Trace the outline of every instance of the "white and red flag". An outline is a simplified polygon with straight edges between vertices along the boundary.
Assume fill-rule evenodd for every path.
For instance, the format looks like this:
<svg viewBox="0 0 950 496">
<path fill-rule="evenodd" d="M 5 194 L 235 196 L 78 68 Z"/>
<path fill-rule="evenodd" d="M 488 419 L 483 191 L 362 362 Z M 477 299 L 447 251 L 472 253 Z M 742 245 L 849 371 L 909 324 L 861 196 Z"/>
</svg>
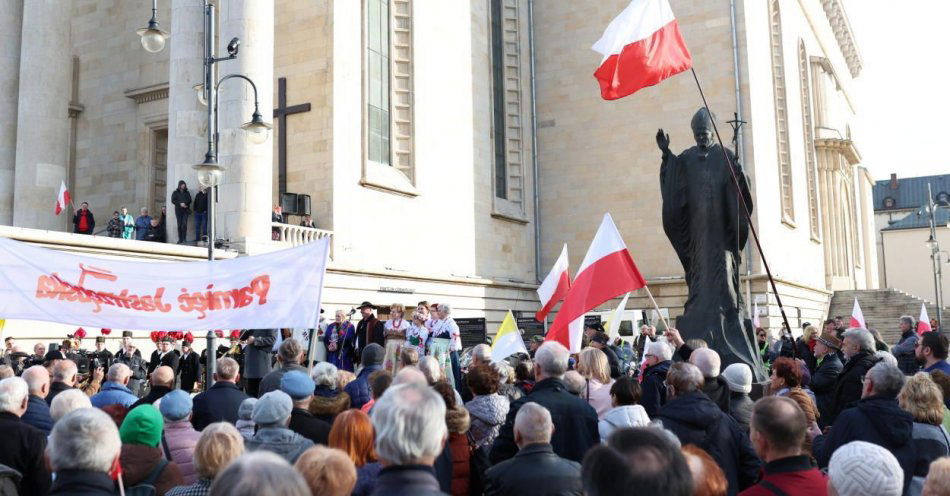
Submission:
<svg viewBox="0 0 950 496">
<path fill-rule="evenodd" d="M 855 328 L 862 328 L 867 329 L 865 320 L 862 311 L 858 302 L 857 298 L 855 298 L 853 308 L 852 314 L 850 320 L 850 327 Z"/>
<path fill-rule="evenodd" d="M 536 320 L 543 322 L 554 306 L 566 296 L 571 285 L 571 281 L 569 275 L 569 263 L 567 246 L 565 242 L 562 251 L 551 270 L 542 282 L 537 291 L 542 308 L 536 314 Z"/>
<path fill-rule="evenodd" d="M 667 78 L 691 68 L 692 60 L 673 13 L 668 0 L 632 0 L 628 6 L 609 24 L 602 37 L 591 47 L 605 57 L 594 75 L 600 84 L 602 98 L 606 100 L 620 99 L 646 87 L 655 85 Z"/>
<path fill-rule="evenodd" d="M 71 199 L 70 194 L 66 186 L 64 181 L 63 181 L 59 190 L 56 201 L 55 210 L 55 214 L 58 215 L 71 203 Z"/>
<path fill-rule="evenodd" d="M 646 283 L 633 260 L 610 215 L 606 213 L 595 236 L 552 325 L 545 340 L 553 340 L 561 343 L 573 352 L 579 351 L 581 343 L 582 326 L 584 314 L 604 302 L 621 295 L 645 287 Z"/>
<path fill-rule="evenodd" d="M 917 326 L 917 330 L 918 334 L 922 334 L 926 332 L 932 331 L 930 320 L 925 304 L 922 303 L 921 313 L 919 319 Z"/>
</svg>

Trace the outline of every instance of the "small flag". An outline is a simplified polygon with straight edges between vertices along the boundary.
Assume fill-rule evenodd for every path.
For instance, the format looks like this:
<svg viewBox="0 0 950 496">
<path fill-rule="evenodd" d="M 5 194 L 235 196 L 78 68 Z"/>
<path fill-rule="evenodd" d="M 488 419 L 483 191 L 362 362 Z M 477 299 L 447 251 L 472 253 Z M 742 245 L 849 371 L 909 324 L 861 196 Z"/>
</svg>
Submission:
<svg viewBox="0 0 950 496">
<path fill-rule="evenodd" d="M 492 348 L 492 361 L 497 362 L 503 360 L 516 353 L 528 353 L 514 317 L 510 309 L 497 332 L 493 341 Z"/>
<path fill-rule="evenodd" d="M 600 40 L 591 48 L 604 56 L 601 64 L 594 74 L 600 85 L 602 98 L 606 100 L 618 99 L 629 95 L 645 87 L 652 86 L 691 67 L 692 59 L 681 34 L 668 0 L 632 0 L 626 8 L 609 24 Z"/>
<path fill-rule="evenodd" d="M 854 303 L 852 314 L 850 321 L 850 327 L 855 328 L 861 328 L 866 329 L 866 323 L 861 309 L 858 302 L 857 298 L 855 298 Z"/>
<path fill-rule="evenodd" d="M 543 322 L 554 306 L 564 298 L 570 288 L 571 282 L 569 276 L 569 263 L 567 247 L 565 243 L 559 256 L 551 270 L 538 288 L 537 291 L 542 307 L 536 314 L 536 320 Z"/>
<path fill-rule="evenodd" d="M 921 313 L 919 319 L 917 326 L 917 332 L 919 335 L 927 332 L 932 331 L 930 320 L 925 304 L 922 303 Z"/>
<path fill-rule="evenodd" d="M 66 186 L 63 180 L 57 197 L 55 208 L 55 214 L 58 215 L 71 203 L 71 199 L 70 194 Z"/>
</svg>

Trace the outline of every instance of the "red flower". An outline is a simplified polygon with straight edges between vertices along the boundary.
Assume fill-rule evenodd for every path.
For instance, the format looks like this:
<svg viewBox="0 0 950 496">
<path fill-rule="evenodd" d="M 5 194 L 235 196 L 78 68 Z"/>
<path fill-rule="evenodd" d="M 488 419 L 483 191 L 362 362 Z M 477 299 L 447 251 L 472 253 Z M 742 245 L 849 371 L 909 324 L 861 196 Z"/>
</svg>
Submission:
<svg viewBox="0 0 950 496">
<path fill-rule="evenodd" d="M 101 334 L 104 335 L 110 335 L 112 330 L 109 328 L 102 328 L 101 330 Z"/>
<path fill-rule="evenodd" d="M 241 330 L 237 329 L 231 330 L 230 337 L 236 339 L 240 339 L 241 334 Z"/>
<path fill-rule="evenodd" d="M 224 336 L 224 331 L 219 329 L 214 331 L 218 339 L 219 338 L 223 338 Z"/>
<path fill-rule="evenodd" d="M 189 331 L 184 334 L 183 339 L 186 342 L 191 343 L 194 341 L 194 337 L 191 331 Z"/>
<path fill-rule="evenodd" d="M 168 332 L 164 331 L 156 331 L 157 336 L 158 338 L 157 340 L 159 341 L 167 336 L 168 336 Z"/>
<path fill-rule="evenodd" d="M 80 339 L 81 339 L 85 338 L 87 333 L 86 332 L 82 327 L 79 327 L 74 333 L 74 337 Z"/>
<path fill-rule="evenodd" d="M 154 342 L 158 342 L 159 338 L 160 339 L 159 335 L 159 331 L 151 331 L 150 334 L 150 339 Z"/>
<path fill-rule="evenodd" d="M 182 340 L 182 339 L 184 335 L 182 331 L 172 331 L 169 333 L 175 341 Z"/>
</svg>

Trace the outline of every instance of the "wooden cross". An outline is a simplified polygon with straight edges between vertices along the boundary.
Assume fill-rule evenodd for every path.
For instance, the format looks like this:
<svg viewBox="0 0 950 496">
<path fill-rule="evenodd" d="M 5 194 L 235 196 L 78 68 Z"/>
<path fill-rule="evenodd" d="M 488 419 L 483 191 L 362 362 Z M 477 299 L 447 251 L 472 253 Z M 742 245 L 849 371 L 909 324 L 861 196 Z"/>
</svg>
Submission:
<svg viewBox="0 0 950 496">
<path fill-rule="evenodd" d="M 278 137 L 278 177 L 279 197 L 286 192 L 287 176 L 287 117 L 293 114 L 307 112 L 311 110 L 311 104 L 307 103 L 295 105 L 288 107 L 287 104 L 286 85 L 286 78 L 278 78 L 278 106 L 273 112 L 273 117 L 278 119 L 277 133 Z"/>
</svg>

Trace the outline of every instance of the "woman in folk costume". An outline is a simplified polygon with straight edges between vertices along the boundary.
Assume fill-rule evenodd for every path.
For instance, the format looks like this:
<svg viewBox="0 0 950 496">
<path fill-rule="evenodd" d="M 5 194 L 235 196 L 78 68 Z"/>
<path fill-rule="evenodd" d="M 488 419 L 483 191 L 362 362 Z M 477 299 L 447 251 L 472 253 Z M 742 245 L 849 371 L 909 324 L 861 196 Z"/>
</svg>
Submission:
<svg viewBox="0 0 950 496">
<path fill-rule="evenodd" d="M 135 224 L 135 220 L 128 212 L 127 207 L 122 207 L 120 217 L 119 217 L 123 224 L 123 230 L 122 237 L 125 239 L 134 239 Z"/>
<path fill-rule="evenodd" d="M 429 356 L 433 356 L 440 364 L 449 383 L 454 386 L 460 382 L 458 360 L 458 353 L 461 348 L 460 331 L 457 325 L 450 315 L 451 307 L 447 304 L 439 304 L 436 312 L 433 318 L 431 340 L 429 351 Z"/>
<path fill-rule="evenodd" d="M 430 333 L 425 324 L 428 319 L 426 315 L 420 312 L 417 307 L 417 311 L 412 314 L 412 322 L 406 332 L 406 343 L 404 346 L 417 348 L 420 357 L 425 356 L 426 344 Z"/>
<path fill-rule="evenodd" d="M 346 315 L 342 310 L 335 311 L 335 321 L 328 325 L 324 337 L 324 341 L 327 352 L 327 361 L 331 363 L 339 369 L 352 372 L 354 368 L 352 360 L 356 339 L 356 330 L 352 323 L 347 320 Z"/>
<path fill-rule="evenodd" d="M 405 307 L 401 304 L 395 303 L 390 306 L 390 319 L 384 324 L 385 347 L 385 351 L 383 367 L 393 375 L 397 373 L 400 367 L 400 353 L 403 346 L 406 342 L 407 332 L 410 326 L 409 322 L 404 319 Z"/>
</svg>

